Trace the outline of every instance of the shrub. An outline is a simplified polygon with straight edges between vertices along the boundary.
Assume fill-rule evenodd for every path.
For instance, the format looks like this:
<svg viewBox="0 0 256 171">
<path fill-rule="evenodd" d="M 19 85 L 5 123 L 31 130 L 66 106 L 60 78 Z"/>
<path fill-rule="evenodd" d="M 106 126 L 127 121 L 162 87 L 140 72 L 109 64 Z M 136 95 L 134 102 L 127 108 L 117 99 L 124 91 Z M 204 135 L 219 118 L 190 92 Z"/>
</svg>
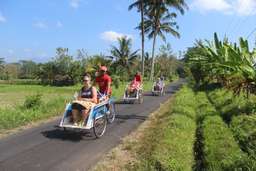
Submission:
<svg viewBox="0 0 256 171">
<path fill-rule="evenodd" d="M 54 77 L 53 84 L 55 86 L 67 86 L 74 85 L 74 81 L 70 76 L 66 75 L 57 75 Z"/>
<path fill-rule="evenodd" d="M 42 94 L 37 94 L 35 95 L 27 96 L 23 105 L 24 108 L 28 109 L 38 107 L 42 104 L 42 101 L 41 97 L 42 99 Z"/>
</svg>

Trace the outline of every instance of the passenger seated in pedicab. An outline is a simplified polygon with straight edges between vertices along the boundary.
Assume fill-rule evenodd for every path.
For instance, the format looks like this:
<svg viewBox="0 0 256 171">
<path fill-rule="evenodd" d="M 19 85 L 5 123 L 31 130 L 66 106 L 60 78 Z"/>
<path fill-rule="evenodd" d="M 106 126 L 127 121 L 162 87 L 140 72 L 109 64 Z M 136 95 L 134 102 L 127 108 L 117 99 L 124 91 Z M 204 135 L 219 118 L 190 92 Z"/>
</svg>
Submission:
<svg viewBox="0 0 256 171">
<path fill-rule="evenodd" d="M 79 92 L 78 95 L 77 99 L 72 102 L 72 120 L 75 126 L 77 126 L 79 121 L 80 125 L 82 127 L 85 120 L 88 116 L 91 108 L 97 103 L 97 91 L 95 87 L 91 85 L 91 78 L 89 74 L 86 74 L 83 78 L 83 86 Z"/>
<path fill-rule="evenodd" d="M 155 91 L 161 91 L 163 87 L 163 82 L 159 77 L 155 83 L 154 88 Z"/>
<path fill-rule="evenodd" d="M 128 86 L 126 92 L 126 96 L 131 95 L 135 95 L 136 92 L 140 89 L 141 83 L 141 79 L 138 79 L 138 77 L 136 77 L 137 73 L 134 78 L 130 84 Z"/>
</svg>

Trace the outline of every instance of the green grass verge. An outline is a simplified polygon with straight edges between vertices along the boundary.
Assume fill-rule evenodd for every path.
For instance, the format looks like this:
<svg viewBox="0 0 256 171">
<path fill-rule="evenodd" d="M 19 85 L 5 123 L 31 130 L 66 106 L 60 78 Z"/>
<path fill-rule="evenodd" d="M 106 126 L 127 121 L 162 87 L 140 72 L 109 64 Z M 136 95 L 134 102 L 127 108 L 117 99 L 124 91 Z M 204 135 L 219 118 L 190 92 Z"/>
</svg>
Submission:
<svg viewBox="0 0 256 171">
<path fill-rule="evenodd" d="M 174 103 L 167 107 L 174 110 L 160 115 L 148 130 L 146 131 L 140 146 L 137 151 L 139 158 L 139 162 L 128 170 L 143 170 L 147 171 L 154 170 L 181 170 L 188 171 L 192 170 L 194 163 L 194 156 L 193 147 L 195 139 L 196 122 L 195 118 L 196 114 L 196 102 L 193 91 L 185 86 L 179 91 L 175 97 Z"/>
<path fill-rule="evenodd" d="M 20 126 L 26 125 L 28 123 L 58 115 L 62 113 L 64 109 L 64 103 L 65 99 L 61 98 L 57 98 L 50 101 L 41 105 L 38 107 L 29 109 L 25 109 L 21 106 L 19 107 L 8 109 L 0 109 L 0 133 L 4 133 L 5 130 L 16 128 Z"/>
<path fill-rule="evenodd" d="M 23 85 L 40 85 L 41 83 L 41 81 L 40 80 L 30 79 L 12 79 L 8 80 L 0 80 L 0 84 L 8 84 Z"/>
</svg>

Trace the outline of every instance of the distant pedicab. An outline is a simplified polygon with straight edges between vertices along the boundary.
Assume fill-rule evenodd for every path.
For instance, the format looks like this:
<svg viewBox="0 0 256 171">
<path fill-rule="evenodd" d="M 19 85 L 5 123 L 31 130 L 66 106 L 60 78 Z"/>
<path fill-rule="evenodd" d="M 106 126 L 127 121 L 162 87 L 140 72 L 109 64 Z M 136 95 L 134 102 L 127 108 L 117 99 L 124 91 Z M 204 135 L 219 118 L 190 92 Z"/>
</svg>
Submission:
<svg viewBox="0 0 256 171">
<path fill-rule="evenodd" d="M 164 81 L 159 78 L 158 77 L 157 81 L 155 81 L 152 87 L 152 95 L 156 96 L 156 95 L 160 96 L 164 96 L 165 94 L 165 86 Z"/>
<path fill-rule="evenodd" d="M 142 104 L 143 102 L 143 85 L 139 82 L 134 79 L 131 83 L 126 86 L 125 91 L 123 97 L 123 101 L 126 103 L 133 103 L 138 102 L 136 103 Z"/>
<path fill-rule="evenodd" d="M 93 130 L 94 135 L 98 138 L 99 138 L 105 134 L 107 123 L 111 123 L 114 121 L 116 114 L 116 110 L 114 100 L 113 98 L 107 98 L 107 96 L 98 92 L 98 103 L 94 106 L 93 106 L 89 112 L 87 119 L 83 120 L 79 125 L 75 125 L 72 120 L 72 104 L 71 102 L 67 104 L 62 118 L 60 122 L 59 127 L 63 128 L 65 132 L 67 129 L 76 130 Z"/>
</svg>

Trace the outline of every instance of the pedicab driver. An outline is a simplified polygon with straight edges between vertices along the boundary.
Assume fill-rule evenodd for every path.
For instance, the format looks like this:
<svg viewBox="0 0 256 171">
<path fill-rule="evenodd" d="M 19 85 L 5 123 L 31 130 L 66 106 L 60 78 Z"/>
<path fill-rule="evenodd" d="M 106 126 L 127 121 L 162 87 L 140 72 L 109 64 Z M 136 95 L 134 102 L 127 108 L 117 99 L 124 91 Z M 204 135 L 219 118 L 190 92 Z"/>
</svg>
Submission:
<svg viewBox="0 0 256 171">
<path fill-rule="evenodd" d="M 142 82 L 141 73 L 137 71 L 134 77 L 135 80 L 141 84 Z"/>
<path fill-rule="evenodd" d="M 112 80 L 110 76 L 107 73 L 107 68 L 106 66 L 102 66 L 101 65 L 100 70 L 97 77 L 96 77 L 95 81 L 99 88 L 99 92 L 102 94 L 106 95 L 107 98 L 110 98 L 112 92 L 111 87 Z"/>
</svg>

